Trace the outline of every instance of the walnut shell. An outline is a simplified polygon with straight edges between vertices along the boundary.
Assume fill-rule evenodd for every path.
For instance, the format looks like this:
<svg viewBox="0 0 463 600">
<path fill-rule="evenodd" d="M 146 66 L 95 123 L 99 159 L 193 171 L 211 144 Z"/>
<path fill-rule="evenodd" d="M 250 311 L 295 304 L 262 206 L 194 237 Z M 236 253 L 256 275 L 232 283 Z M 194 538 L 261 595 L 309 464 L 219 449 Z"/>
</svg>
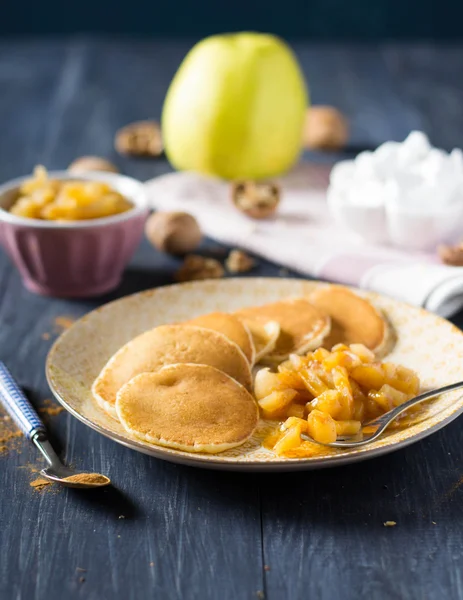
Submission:
<svg viewBox="0 0 463 600">
<path fill-rule="evenodd" d="M 275 183 L 265 182 L 242 181 L 233 183 L 231 192 L 232 200 L 236 208 L 250 217 L 256 219 L 264 219 L 274 214 L 280 201 L 280 189 Z"/>
<path fill-rule="evenodd" d="M 346 146 L 349 135 L 349 128 L 347 120 L 340 111 L 333 107 L 327 106 L 313 106 L 307 110 L 303 131 L 303 147 L 310 150 L 327 150 L 332 151 L 339 150 Z"/>
<path fill-rule="evenodd" d="M 200 245 L 202 238 L 202 234 L 199 226 L 196 220 L 192 215 L 182 212 L 156 212 L 149 216 L 146 222 L 145 229 L 146 236 L 153 246 L 162 251 L 176 255 L 182 255 L 193 251 Z"/>
<path fill-rule="evenodd" d="M 175 275 L 175 279 L 180 282 L 183 282 L 216 278 L 220 278 L 224 276 L 225 272 L 220 262 L 213 258 L 204 257 L 199 255 L 189 254 L 191 255 L 186 256 L 184 262 Z"/>
<path fill-rule="evenodd" d="M 116 133 L 115 140 L 115 146 L 117 151 L 123 154 L 136 156 L 157 157 L 161 155 L 163 151 L 163 146 L 161 132 L 159 125 L 156 121 L 150 121 L 146 120 L 132 123 L 125 126 Z"/>
<path fill-rule="evenodd" d="M 248 254 L 241 250 L 237 249 L 230 250 L 230 252 L 225 262 L 226 267 L 229 272 L 234 273 L 242 273 L 250 271 L 255 265 L 255 262 Z"/>
<path fill-rule="evenodd" d="M 84 156 L 76 159 L 68 166 L 67 171 L 77 174 L 81 174 L 90 171 L 100 171 L 118 173 L 119 169 L 111 162 L 107 159 L 95 156 Z"/>
<path fill-rule="evenodd" d="M 463 266 L 463 243 L 454 246 L 446 245 L 440 245 L 437 250 L 440 257 L 443 263 L 452 266 Z"/>
</svg>

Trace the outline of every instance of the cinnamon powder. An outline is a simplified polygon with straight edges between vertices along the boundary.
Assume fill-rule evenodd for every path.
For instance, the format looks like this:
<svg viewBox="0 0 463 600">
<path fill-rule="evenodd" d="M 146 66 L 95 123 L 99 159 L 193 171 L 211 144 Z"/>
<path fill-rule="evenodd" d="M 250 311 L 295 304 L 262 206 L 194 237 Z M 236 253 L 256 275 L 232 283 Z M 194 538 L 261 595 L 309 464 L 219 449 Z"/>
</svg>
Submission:
<svg viewBox="0 0 463 600">
<path fill-rule="evenodd" d="M 30 482 L 30 486 L 39 491 L 45 487 L 49 485 L 51 485 L 51 481 L 41 477 L 38 477 L 38 478 Z"/>
<path fill-rule="evenodd" d="M 1 412 L 0 413 L 0 454 L 4 453 L 10 450 L 14 450 L 18 449 L 21 443 L 22 433 L 18 430 L 10 417 Z"/>
<path fill-rule="evenodd" d="M 59 316 L 54 319 L 54 324 L 56 329 L 61 330 L 66 330 L 70 328 L 76 320 L 72 317 L 62 315 L 64 316 Z"/>
<path fill-rule="evenodd" d="M 109 482 L 108 478 L 100 474 L 96 473 L 80 473 L 73 475 L 69 476 L 64 479 L 65 482 L 74 483 L 94 485 L 99 485 L 104 484 Z"/>
<path fill-rule="evenodd" d="M 17 428 L 13 420 L 0 409 L 0 455 L 14 450 L 19 452 L 24 438 L 22 434 Z M 65 410 L 63 407 L 57 404 L 50 399 L 45 399 L 42 407 L 38 408 L 38 412 L 43 416 L 48 417 L 53 417 L 58 415 Z"/>
<path fill-rule="evenodd" d="M 68 329 L 74 324 L 75 320 L 72 316 L 60 315 L 55 318 L 53 322 L 53 334 L 59 334 Z M 51 337 L 52 333 L 48 332 L 41 333 L 41 339 L 48 341 Z"/>
<path fill-rule="evenodd" d="M 38 409 L 38 411 L 41 415 L 50 416 L 56 416 L 60 414 L 64 411 L 64 407 L 57 404 L 52 400 L 48 398 L 44 400 L 43 406 Z"/>
</svg>

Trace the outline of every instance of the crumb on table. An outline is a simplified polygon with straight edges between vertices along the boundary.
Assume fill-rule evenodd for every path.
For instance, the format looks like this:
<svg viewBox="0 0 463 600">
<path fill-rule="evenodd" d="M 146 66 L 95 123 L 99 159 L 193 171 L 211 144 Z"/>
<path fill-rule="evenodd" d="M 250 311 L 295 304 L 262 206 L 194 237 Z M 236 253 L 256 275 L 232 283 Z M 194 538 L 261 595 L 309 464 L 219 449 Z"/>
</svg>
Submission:
<svg viewBox="0 0 463 600">
<path fill-rule="evenodd" d="M 394 521 L 390 520 L 386 521 L 384 523 L 385 528 L 386 527 L 393 527 L 397 525 L 398 524 Z"/>
<path fill-rule="evenodd" d="M 225 272 L 220 262 L 215 259 L 192 254 L 186 256 L 184 261 L 180 268 L 176 273 L 175 277 L 177 281 L 182 282 L 215 278 L 220 278 L 224 276 Z"/>
</svg>

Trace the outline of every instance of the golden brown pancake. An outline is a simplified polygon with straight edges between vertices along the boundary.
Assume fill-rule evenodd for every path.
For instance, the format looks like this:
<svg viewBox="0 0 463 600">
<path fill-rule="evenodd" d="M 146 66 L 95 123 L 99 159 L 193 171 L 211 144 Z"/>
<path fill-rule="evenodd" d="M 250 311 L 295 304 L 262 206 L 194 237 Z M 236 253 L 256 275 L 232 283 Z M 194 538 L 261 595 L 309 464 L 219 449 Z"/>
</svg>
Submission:
<svg viewBox="0 0 463 600">
<path fill-rule="evenodd" d="M 246 326 L 235 316 L 227 313 L 219 312 L 214 312 L 209 314 L 203 315 L 191 320 L 187 321 L 186 324 L 198 326 L 217 331 L 225 335 L 232 341 L 236 343 L 241 349 L 250 363 L 253 364 L 254 360 L 255 352 L 252 338 L 250 333 Z"/>
<path fill-rule="evenodd" d="M 318 308 L 323 311 L 331 317 L 331 332 L 325 339 L 323 345 L 330 350 L 335 344 L 342 343 L 346 344 L 355 343 L 361 343 L 376 353 L 382 352 L 389 337 L 389 328 L 385 319 L 373 305 L 347 288 L 342 286 L 330 285 L 317 290 L 309 296 L 309 300 Z"/>
<path fill-rule="evenodd" d="M 169 364 L 186 363 L 203 364 L 214 366 L 234 378 L 247 389 L 251 389 L 251 373 L 248 361 L 238 346 L 221 333 L 209 329 L 179 324 L 161 326 L 143 333 L 127 343 L 109 360 L 92 386 L 92 393 L 99 404 L 110 414 L 117 418 L 115 410 L 116 394 L 121 387 L 136 375 L 146 372 L 155 372 Z"/>
<path fill-rule="evenodd" d="M 255 351 L 254 363 L 256 364 L 268 354 L 273 351 L 280 333 L 280 324 L 276 321 L 269 321 L 264 324 L 248 319 L 243 319 L 243 322 L 249 331 L 252 337 L 253 344 Z"/>
<path fill-rule="evenodd" d="M 121 423 L 129 433 L 146 442 L 171 447 L 189 452 L 217 453 L 242 444 L 251 436 L 258 422 L 258 409 L 255 400 L 247 390 L 228 375 L 210 366 L 190 364 L 178 364 L 165 367 L 156 373 L 145 373 L 137 375 L 122 387 L 117 394 L 116 409 Z"/>
<path fill-rule="evenodd" d="M 261 324 L 270 321 L 277 321 L 280 325 L 280 333 L 274 349 L 263 358 L 264 362 L 280 362 L 284 360 L 291 354 L 301 354 L 320 346 L 323 340 L 330 330 L 330 320 L 328 316 L 320 311 L 304 298 L 293 298 L 261 306 L 242 309 L 235 313 L 239 318 L 254 320 Z"/>
</svg>

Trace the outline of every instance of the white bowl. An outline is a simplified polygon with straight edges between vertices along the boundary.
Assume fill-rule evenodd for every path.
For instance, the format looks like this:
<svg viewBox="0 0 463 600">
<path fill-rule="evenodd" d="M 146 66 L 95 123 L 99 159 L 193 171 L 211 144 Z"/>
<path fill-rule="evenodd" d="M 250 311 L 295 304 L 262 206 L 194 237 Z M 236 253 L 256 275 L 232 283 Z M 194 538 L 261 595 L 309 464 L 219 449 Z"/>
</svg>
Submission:
<svg viewBox="0 0 463 600">
<path fill-rule="evenodd" d="M 463 192 L 461 202 L 454 202 L 445 206 L 436 203 L 433 207 L 400 204 L 385 197 L 377 197 L 365 198 L 364 192 L 358 202 L 352 201 L 352 191 L 345 176 L 352 166 L 353 161 L 342 161 L 333 167 L 327 192 L 327 200 L 330 211 L 336 221 L 356 236 L 370 243 L 389 244 L 408 250 L 423 251 L 434 251 L 436 246 L 443 243 L 450 244 L 461 239 L 463 224 Z M 346 198 L 348 192 L 350 197 Z"/>
</svg>

